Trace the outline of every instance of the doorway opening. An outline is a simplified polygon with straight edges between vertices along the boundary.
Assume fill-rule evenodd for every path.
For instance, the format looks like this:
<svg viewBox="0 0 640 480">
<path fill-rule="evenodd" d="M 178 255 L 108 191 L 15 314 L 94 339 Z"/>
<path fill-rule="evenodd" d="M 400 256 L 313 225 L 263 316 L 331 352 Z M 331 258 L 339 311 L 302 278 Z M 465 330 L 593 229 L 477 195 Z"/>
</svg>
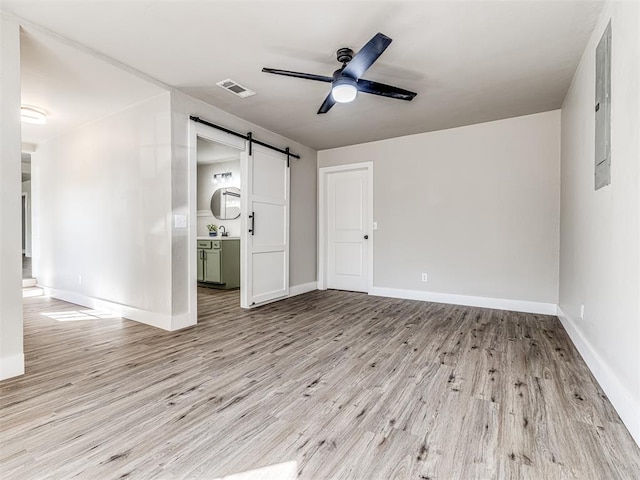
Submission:
<svg viewBox="0 0 640 480">
<path fill-rule="evenodd" d="M 242 191 L 241 162 L 242 150 L 197 134 L 196 147 L 196 244 L 191 247 L 196 249 L 196 267 L 198 298 L 199 306 L 218 308 L 224 305 L 238 305 L 240 301 L 241 277 L 241 201 Z"/>
<path fill-rule="evenodd" d="M 23 287 L 31 287 L 37 283 L 33 277 L 32 258 L 32 250 L 31 191 L 31 153 L 21 153 L 21 168 L 22 172 L 21 197 L 22 223 L 22 281 Z"/>
</svg>

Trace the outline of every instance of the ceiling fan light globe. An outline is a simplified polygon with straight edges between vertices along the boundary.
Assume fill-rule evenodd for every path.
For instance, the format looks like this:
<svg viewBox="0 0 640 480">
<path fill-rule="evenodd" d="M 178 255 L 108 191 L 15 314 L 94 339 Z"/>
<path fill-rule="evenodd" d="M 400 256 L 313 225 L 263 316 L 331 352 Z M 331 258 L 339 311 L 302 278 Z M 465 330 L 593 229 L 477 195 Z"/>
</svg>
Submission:
<svg viewBox="0 0 640 480">
<path fill-rule="evenodd" d="M 332 95 L 334 100 L 339 103 L 348 103 L 352 101 L 356 98 L 357 94 L 357 87 L 350 82 L 342 82 L 336 81 L 332 88 Z"/>
</svg>

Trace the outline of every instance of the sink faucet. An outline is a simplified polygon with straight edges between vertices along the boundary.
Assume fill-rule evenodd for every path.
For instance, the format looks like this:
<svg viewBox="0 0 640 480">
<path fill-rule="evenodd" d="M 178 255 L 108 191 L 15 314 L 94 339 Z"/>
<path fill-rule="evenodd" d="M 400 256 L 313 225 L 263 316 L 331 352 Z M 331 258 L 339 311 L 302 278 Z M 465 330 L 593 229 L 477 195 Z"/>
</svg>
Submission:
<svg viewBox="0 0 640 480">
<path fill-rule="evenodd" d="M 218 228 L 221 232 L 221 236 L 228 236 L 228 234 L 225 227 L 222 225 L 221 224 Z"/>
</svg>

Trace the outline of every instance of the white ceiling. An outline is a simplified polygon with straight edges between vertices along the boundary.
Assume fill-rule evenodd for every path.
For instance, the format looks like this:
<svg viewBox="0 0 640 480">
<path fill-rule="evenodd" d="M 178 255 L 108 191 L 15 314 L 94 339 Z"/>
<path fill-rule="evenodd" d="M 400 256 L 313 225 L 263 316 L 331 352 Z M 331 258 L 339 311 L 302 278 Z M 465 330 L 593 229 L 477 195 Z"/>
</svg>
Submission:
<svg viewBox="0 0 640 480">
<path fill-rule="evenodd" d="M 87 2 L 3 0 L 3 9 L 77 42 L 240 117 L 315 148 L 322 149 L 516 116 L 559 108 L 603 3 L 599 1 L 480 1 L 295 1 L 114 1 L 96 0 Z M 329 75 L 338 67 L 334 52 L 342 46 L 357 50 L 379 31 L 391 37 L 394 41 L 364 77 L 419 92 L 413 103 L 362 94 L 351 104 L 335 106 L 327 115 L 315 115 L 328 91 L 328 84 L 261 73 L 262 66 Z M 228 77 L 258 93 L 242 100 L 214 84 Z"/>
<path fill-rule="evenodd" d="M 22 142 L 37 145 L 53 138 L 74 127 L 121 110 L 135 103 L 166 91 L 159 87 L 130 74 L 105 62 L 40 33 L 22 29 L 21 34 L 21 100 L 23 104 L 39 107 L 47 112 L 47 125 L 22 123 Z"/>
</svg>

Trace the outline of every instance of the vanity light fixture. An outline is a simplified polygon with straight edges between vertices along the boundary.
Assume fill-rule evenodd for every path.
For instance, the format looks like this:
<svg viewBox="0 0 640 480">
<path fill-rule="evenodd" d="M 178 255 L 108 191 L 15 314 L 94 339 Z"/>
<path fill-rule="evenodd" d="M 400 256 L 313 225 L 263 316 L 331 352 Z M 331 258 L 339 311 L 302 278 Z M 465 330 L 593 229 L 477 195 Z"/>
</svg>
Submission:
<svg viewBox="0 0 640 480">
<path fill-rule="evenodd" d="M 42 125 L 46 124 L 47 115 L 45 111 L 39 108 L 31 106 L 26 105 L 22 105 L 20 110 L 21 114 L 21 121 L 27 123 L 38 124 Z"/>
<path fill-rule="evenodd" d="M 215 184 L 229 182 L 232 180 L 232 173 L 230 172 L 225 172 L 227 173 L 222 173 L 214 174 L 212 179 L 212 183 Z"/>
</svg>

